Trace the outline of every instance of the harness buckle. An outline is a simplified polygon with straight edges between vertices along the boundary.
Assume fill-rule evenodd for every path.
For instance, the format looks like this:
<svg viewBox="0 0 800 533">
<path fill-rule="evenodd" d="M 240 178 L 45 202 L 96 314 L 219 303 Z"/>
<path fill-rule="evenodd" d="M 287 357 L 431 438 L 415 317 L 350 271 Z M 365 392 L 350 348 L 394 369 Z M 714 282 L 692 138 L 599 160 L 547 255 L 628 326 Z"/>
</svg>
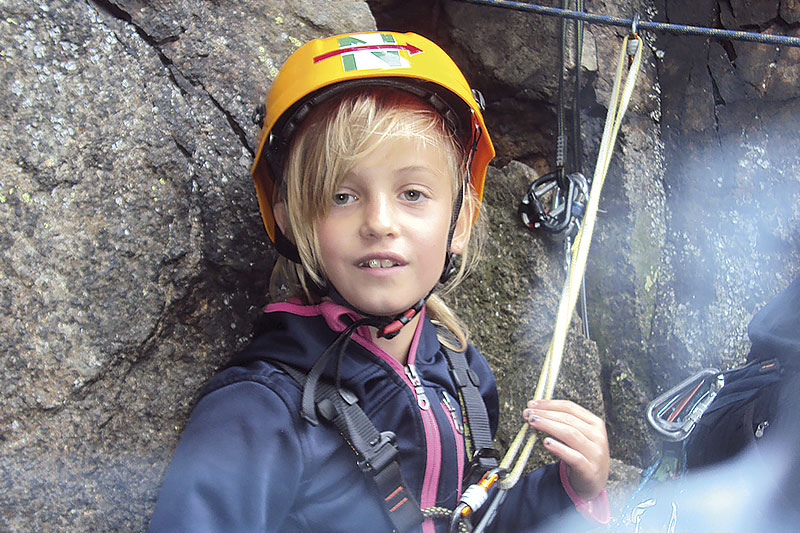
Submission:
<svg viewBox="0 0 800 533">
<path fill-rule="evenodd" d="M 398 453 L 396 445 L 396 435 L 390 431 L 383 431 L 378 438 L 368 444 L 368 448 L 363 451 L 363 458 L 357 461 L 358 466 L 362 471 L 373 475 L 380 472 L 393 461 Z"/>
<path fill-rule="evenodd" d="M 497 469 L 499 463 L 500 455 L 499 451 L 494 448 L 486 447 L 482 447 L 475 452 L 467 467 L 466 474 L 464 478 L 465 486 L 473 485 L 479 480 L 488 472 Z"/>
</svg>

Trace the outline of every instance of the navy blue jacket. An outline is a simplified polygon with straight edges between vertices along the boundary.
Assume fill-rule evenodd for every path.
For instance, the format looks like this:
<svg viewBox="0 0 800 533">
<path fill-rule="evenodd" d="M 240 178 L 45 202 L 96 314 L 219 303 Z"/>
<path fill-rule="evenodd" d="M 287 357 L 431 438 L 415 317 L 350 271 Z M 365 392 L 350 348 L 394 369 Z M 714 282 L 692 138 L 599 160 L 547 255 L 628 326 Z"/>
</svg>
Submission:
<svg viewBox="0 0 800 533">
<path fill-rule="evenodd" d="M 307 371 L 346 324 L 341 318 L 350 311 L 327 301 L 317 306 L 274 304 L 266 308 L 267 329 L 221 372 L 211 379 L 191 415 L 163 481 L 160 496 L 150 524 L 150 531 L 248 531 L 380 532 L 392 530 L 376 494 L 356 464 L 353 452 L 334 428 L 324 423 L 314 427 L 300 417 L 301 389 L 292 378 L 264 359 L 278 360 Z M 424 315 L 409 350 L 408 365 L 416 369 L 424 387 L 425 401 L 417 396 L 404 367 L 372 342 L 366 327 L 354 332 L 340 371 L 343 386 L 356 393 L 367 416 L 380 431 L 391 430 L 396 434 L 403 477 L 423 508 L 436 505 L 453 509 L 457 503 L 466 459 L 457 396 L 434 326 Z M 525 476 L 509 494 L 495 521 L 495 531 L 526 531 L 565 512 L 577 512 L 561 483 L 557 465 L 548 465 Z M 497 428 L 498 400 L 494 377 L 484 357 L 471 345 L 466 354 L 469 366 L 478 374 L 493 433 Z M 447 531 L 447 524 L 439 519 L 435 531 Z M 421 530 L 432 533 L 434 526 L 428 519 Z M 447 404 L 455 407 L 457 421 Z"/>
</svg>

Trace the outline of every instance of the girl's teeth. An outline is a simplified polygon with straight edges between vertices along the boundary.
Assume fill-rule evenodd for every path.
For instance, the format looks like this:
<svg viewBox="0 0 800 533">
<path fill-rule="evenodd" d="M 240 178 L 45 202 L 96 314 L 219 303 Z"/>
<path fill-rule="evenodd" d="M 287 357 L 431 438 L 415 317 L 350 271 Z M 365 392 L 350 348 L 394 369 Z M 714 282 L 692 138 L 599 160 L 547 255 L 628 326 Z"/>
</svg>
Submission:
<svg viewBox="0 0 800 533">
<path fill-rule="evenodd" d="M 394 266 L 395 263 L 391 260 L 387 259 L 382 260 L 376 259 L 372 259 L 367 262 L 367 266 L 370 268 L 388 268 Z"/>
</svg>

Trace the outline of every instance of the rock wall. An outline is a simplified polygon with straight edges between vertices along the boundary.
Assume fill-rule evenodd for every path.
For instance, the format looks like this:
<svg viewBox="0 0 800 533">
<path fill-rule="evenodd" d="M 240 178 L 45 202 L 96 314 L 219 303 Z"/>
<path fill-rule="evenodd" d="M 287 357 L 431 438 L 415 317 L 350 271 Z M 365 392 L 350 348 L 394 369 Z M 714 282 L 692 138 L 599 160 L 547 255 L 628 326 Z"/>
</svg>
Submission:
<svg viewBox="0 0 800 533">
<path fill-rule="evenodd" d="M 0 530 L 143 530 L 162 475 L 198 389 L 214 369 L 249 338 L 251 322 L 263 303 L 274 254 L 265 239 L 248 174 L 258 133 L 258 107 L 276 70 L 295 48 L 312 37 L 375 28 L 419 31 L 443 44 L 487 97 L 489 125 L 499 156 L 489 174 L 484 212 L 490 235 L 482 267 L 450 298 L 497 370 L 504 410 L 499 440 L 502 446 L 518 427 L 521 407 L 533 389 L 549 337 L 563 274 L 560 245 L 520 226 L 516 206 L 533 177 L 552 169 L 558 68 L 558 20 L 459 2 L 249 0 L 228 4 L 212 0 L 105 0 L 30 2 L 0 1 L 0 88 L 0 293 L 0 370 Z M 747 352 L 746 323 L 755 311 L 800 272 L 800 189 L 798 143 L 798 49 L 645 34 L 645 62 L 601 202 L 602 208 L 587 275 L 591 340 L 583 339 L 577 319 L 570 335 L 558 393 L 607 416 L 617 478 L 648 459 L 654 445 L 641 415 L 648 398 L 703 366 L 731 366 Z M 799 35 L 797 2 L 725 2 L 676 0 L 667 2 L 591 2 L 590 11 L 628 17 L 634 9 L 649 19 Z M 583 154 L 587 176 L 591 174 L 623 29 L 587 25 L 582 64 Z"/>
</svg>

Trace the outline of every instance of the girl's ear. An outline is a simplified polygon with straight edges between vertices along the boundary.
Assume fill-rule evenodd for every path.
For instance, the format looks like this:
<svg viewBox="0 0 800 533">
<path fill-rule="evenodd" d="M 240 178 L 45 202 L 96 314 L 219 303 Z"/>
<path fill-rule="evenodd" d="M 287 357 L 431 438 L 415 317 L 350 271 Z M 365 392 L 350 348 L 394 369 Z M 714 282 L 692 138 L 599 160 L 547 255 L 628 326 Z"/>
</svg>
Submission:
<svg viewBox="0 0 800 533">
<path fill-rule="evenodd" d="M 288 215 L 286 209 L 285 203 L 281 201 L 274 204 L 273 207 L 273 215 L 276 223 L 281 232 L 285 235 L 287 235 L 288 225 Z"/>
<path fill-rule="evenodd" d="M 466 246 L 470 236 L 472 224 L 472 215 L 466 206 L 462 205 L 456 224 L 451 243 L 450 249 L 450 253 L 461 254 Z"/>
</svg>

